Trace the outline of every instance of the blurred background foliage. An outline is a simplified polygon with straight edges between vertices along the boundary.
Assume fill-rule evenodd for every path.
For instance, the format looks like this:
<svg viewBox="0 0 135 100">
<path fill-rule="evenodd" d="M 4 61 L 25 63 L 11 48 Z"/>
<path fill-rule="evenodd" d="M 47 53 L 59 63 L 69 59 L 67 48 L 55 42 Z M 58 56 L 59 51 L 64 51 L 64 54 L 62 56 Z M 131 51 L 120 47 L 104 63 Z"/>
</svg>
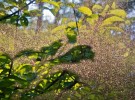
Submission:
<svg viewBox="0 0 135 100">
<path fill-rule="evenodd" d="M 45 0 L 0 0 L 0 21 L 2 22 L 0 25 L 0 49 L 1 53 L 0 60 L 0 85 L 0 98 L 13 99 L 20 99 L 27 100 L 25 99 L 46 100 L 113 100 L 134 100 L 135 98 L 135 51 L 134 28 L 134 7 L 134 0 L 86 0 L 82 1 L 77 0 L 73 1 L 63 0 L 62 1 L 58 0 L 53 1 Z M 43 13 L 49 9 L 55 18 L 55 19 L 51 19 L 51 16 L 44 19 Z M 31 4 L 23 9 L 22 8 L 30 3 Z M 10 72 L 13 61 L 12 73 Z M 29 6 L 33 4 L 35 9 Z M 18 12 L 11 16 L 9 15 L 15 12 Z M 52 20 L 50 24 L 48 20 Z M 7 54 L 6 56 L 3 52 Z M 8 16 L 10 17 L 3 17 Z"/>
</svg>

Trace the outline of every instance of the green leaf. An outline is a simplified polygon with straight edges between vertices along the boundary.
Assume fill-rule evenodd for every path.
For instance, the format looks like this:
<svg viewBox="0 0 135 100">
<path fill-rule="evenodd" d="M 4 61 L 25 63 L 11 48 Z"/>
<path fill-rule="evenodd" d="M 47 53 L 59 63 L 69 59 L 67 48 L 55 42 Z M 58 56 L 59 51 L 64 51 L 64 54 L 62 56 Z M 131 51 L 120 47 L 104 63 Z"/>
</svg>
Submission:
<svg viewBox="0 0 135 100">
<path fill-rule="evenodd" d="M 22 64 L 24 65 L 20 65 L 16 71 L 19 75 L 22 75 L 27 73 L 32 72 L 32 66 L 28 64 Z"/>
<path fill-rule="evenodd" d="M 1 8 L 5 8 L 4 4 L 2 3 L 4 2 L 0 2 L 0 6 Z"/>
<path fill-rule="evenodd" d="M 10 55 L 6 54 L 0 54 L 0 67 L 2 67 L 4 65 L 5 68 L 5 64 L 9 64 L 11 61 L 11 59 Z"/>
<path fill-rule="evenodd" d="M 47 56 L 50 56 L 48 55 L 52 56 L 56 54 L 58 50 L 63 44 L 62 45 L 62 40 L 58 40 L 54 42 L 49 46 L 45 47 L 42 47 L 40 51 Z"/>
<path fill-rule="evenodd" d="M 15 55 L 15 59 L 16 58 L 23 56 L 28 56 L 33 55 L 37 53 L 38 52 L 31 49 L 27 50 L 24 50 L 19 52 L 19 53 Z"/>
<path fill-rule="evenodd" d="M 74 63 L 81 62 L 79 61 L 85 59 L 89 59 L 93 60 L 95 55 L 96 54 L 92 51 L 90 46 L 84 45 L 79 45 L 71 49 L 65 54 L 55 59 L 58 59 L 59 59 L 60 63 L 72 63 L 70 62 Z M 54 60 L 50 61 L 53 62 L 54 62 L 55 58 Z"/>
<path fill-rule="evenodd" d="M 92 15 L 92 11 L 87 7 L 84 6 L 80 7 L 77 9 L 82 13 L 88 16 Z"/>
<path fill-rule="evenodd" d="M 37 78 L 37 74 L 32 72 L 26 74 L 24 74 L 23 77 L 24 78 L 29 82 L 30 82 L 36 79 Z"/>
<path fill-rule="evenodd" d="M 40 94 L 36 91 L 34 90 L 36 89 L 30 89 L 30 90 L 22 93 L 20 99 L 21 100 L 29 100 L 34 97 L 39 95 Z"/>
<path fill-rule="evenodd" d="M 133 17 L 129 18 L 130 21 L 133 22 L 135 21 L 135 17 Z"/>
<path fill-rule="evenodd" d="M 21 3 L 19 3 L 21 1 L 19 0 L 18 2 L 19 4 L 19 9 L 20 8 L 24 7 L 24 6 L 26 7 L 22 10 L 27 10 L 28 11 L 29 10 L 29 6 L 26 6 L 28 4 L 26 2 L 25 0 L 22 1 L 25 1 L 25 2 Z"/>
<path fill-rule="evenodd" d="M 0 76 L 4 77 L 9 74 L 9 69 L 2 68 L 1 70 L 2 72 L 1 71 Z"/>
<path fill-rule="evenodd" d="M 19 15 L 15 15 L 10 18 L 10 23 L 15 24 L 17 23 L 17 20 L 19 20 Z"/>
<path fill-rule="evenodd" d="M 20 19 L 20 22 L 22 26 L 28 26 L 28 22 L 29 23 L 27 18 L 24 16 L 23 15 Z"/>
<path fill-rule="evenodd" d="M 68 42 L 71 43 L 75 43 L 77 40 L 77 33 L 73 31 L 67 33 Z"/>
<path fill-rule="evenodd" d="M 58 71 L 50 75 L 41 81 L 39 83 L 36 87 L 35 90 L 40 92 L 43 93 L 53 90 L 59 89 L 72 88 L 72 85 L 74 85 L 76 79 L 77 81 L 78 77 L 78 76 L 73 73 L 66 70 L 62 70 L 64 71 Z"/>
<path fill-rule="evenodd" d="M 117 9 L 113 10 L 110 10 L 109 13 L 110 14 L 118 16 L 124 18 L 126 18 L 127 13 L 123 10 L 121 9 Z"/>
<path fill-rule="evenodd" d="M 14 75 L 10 75 L 9 78 L 10 79 L 14 79 L 16 82 L 24 84 L 25 83 L 27 83 L 27 81 L 19 77 Z"/>
<path fill-rule="evenodd" d="M 17 6 L 17 2 L 14 0 L 6 0 L 6 3 L 7 1 L 9 5 L 10 4 L 14 6 Z"/>
<path fill-rule="evenodd" d="M 6 10 L 10 10 L 14 8 L 14 6 L 9 6 L 5 8 Z"/>
<path fill-rule="evenodd" d="M 69 43 L 75 43 L 77 38 L 77 33 L 75 29 L 77 29 L 75 27 L 71 28 L 73 27 L 67 27 L 66 29 L 66 33 L 68 40 Z"/>
<path fill-rule="evenodd" d="M 1 80 L 0 81 L 0 88 L 6 88 L 11 86 L 16 82 L 8 79 L 3 79 Z"/>
</svg>

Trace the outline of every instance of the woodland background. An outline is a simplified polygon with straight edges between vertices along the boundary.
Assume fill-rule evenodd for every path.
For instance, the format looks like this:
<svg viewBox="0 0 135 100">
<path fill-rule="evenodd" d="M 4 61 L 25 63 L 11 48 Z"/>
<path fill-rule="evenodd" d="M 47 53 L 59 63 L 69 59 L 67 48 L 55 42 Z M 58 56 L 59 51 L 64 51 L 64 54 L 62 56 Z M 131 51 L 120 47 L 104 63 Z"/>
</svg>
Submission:
<svg viewBox="0 0 135 100">
<path fill-rule="evenodd" d="M 32 0 L 0 0 L 0 53 L 0 96 L 1 100 L 28 100 L 74 100 L 135 100 L 135 28 L 135 10 L 134 12 L 135 0 L 79 0 Z M 51 12 L 55 19 L 53 20 L 49 17 L 45 17 L 43 16 L 47 10 Z M 34 10 L 29 6 L 34 5 Z"/>
</svg>

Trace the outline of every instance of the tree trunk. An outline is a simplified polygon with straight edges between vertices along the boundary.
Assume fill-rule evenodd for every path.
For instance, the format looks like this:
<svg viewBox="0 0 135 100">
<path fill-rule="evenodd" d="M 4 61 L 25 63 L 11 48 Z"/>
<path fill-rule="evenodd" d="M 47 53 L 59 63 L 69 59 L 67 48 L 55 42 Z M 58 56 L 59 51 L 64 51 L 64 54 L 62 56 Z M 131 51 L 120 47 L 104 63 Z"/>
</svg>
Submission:
<svg viewBox="0 0 135 100">
<path fill-rule="evenodd" d="M 42 15 L 43 10 L 43 4 L 45 3 L 40 2 L 38 5 L 39 10 L 41 10 L 41 15 L 39 16 L 38 16 L 36 28 L 35 32 L 36 34 L 40 32 L 42 28 L 42 21 L 43 13 Z"/>
</svg>

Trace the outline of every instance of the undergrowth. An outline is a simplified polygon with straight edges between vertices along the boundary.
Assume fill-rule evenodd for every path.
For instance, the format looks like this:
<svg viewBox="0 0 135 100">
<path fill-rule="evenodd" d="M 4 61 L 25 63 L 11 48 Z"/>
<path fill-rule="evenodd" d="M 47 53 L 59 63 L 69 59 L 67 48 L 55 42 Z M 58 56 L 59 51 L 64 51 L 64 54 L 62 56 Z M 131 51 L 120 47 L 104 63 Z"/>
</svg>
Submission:
<svg viewBox="0 0 135 100">
<path fill-rule="evenodd" d="M 79 29 L 80 33 L 78 37 L 77 43 L 80 44 L 86 44 L 92 46 L 92 47 L 96 54 L 94 61 L 95 62 L 91 62 L 87 60 L 83 61 L 79 64 L 64 64 L 57 66 L 52 69 L 52 71 L 59 69 L 68 69 L 73 71 L 78 74 L 81 78 L 81 80 L 89 84 L 91 84 L 91 82 L 95 82 L 94 83 L 95 90 L 101 89 L 102 91 L 103 96 L 106 97 L 106 100 L 108 95 L 112 95 L 114 91 L 116 95 L 115 98 L 117 100 L 123 100 L 127 97 L 127 100 L 131 100 L 135 99 L 135 78 L 134 80 L 135 74 L 135 61 L 134 63 L 135 57 L 135 41 L 131 41 L 129 35 L 125 32 L 122 34 L 112 35 L 108 33 L 104 34 L 96 33 L 91 32 L 88 27 L 85 28 L 81 28 Z M 51 33 L 51 29 L 47 31 L 36 34 L 35 35 L 34 30 L 20 29 L 16 29 L 16 27 L 9 25 L 1 25 L 0 36 L 0 51 L 8 53 L 13 56 L 14 55 L 18 52 L 25 49 L 30 48 L 37 50 L 42 47 L 46 45 L 48 45 L 55 40 L 57 40 L 61 38 L 65 41 L 67 41 L 63 32 Z M 61 97 L 62 100 L 64 100 L 63 96 L 64 97 L 70 97 L 74 98 L 74 94 L 76 94 L 79 92 L 71 91 L 66 91 Z M 35 100 L 38 98 L 38 100 L 42 100 L 49 95 L 54 95 L 54 91 L 52 93 L 40 95 L 39 97 L 35 98 Z M 87 97 L 88 93 L 86 94 L 81 94 L 81 95 L 78 100 L 86 100 L 85 97 Z M 64 51 L 66 51 L 74 45 L 70 44 L 64 44 L 69 47 L 64 48 L 63 46 Z M 17 61 L 16 64 L 19 63 L 25 62 L 25 60 L 23 59 Z M 51 100 L 58 96 L 56 94 L 53 98 L 49 98 L 43 100 L 50 100 Z"/>
</svg>

